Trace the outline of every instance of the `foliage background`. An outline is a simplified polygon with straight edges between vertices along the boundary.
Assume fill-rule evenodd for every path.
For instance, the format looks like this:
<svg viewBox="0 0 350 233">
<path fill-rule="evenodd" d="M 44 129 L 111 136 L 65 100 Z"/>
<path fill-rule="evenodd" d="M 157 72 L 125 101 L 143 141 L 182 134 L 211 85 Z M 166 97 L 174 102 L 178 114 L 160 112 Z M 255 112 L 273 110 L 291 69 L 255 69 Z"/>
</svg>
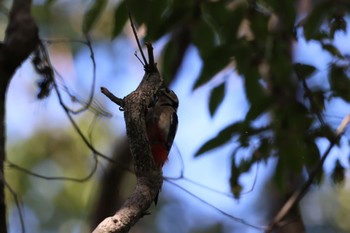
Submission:
<svg viewBox="0 0 350 233">
<path fill-rule="evenodd" d="M 180 122 L 177 143 L 185 162 L 185 176 L 226 193 L 232 192 L 240 200 L 197 187 L 184 179 L 177 181 L 196 196 L 211 202 L 215 206 L 258 226 L 266 225 L 275 203 L 287 193 L 295 189 L 296 174 L 306 173 L 317 162 L 331 137 L 330 129 L 334 129 L 349 109 L 349 46 L 343 41 L 347 41 L 349 3 L 342 1 L 240 1 L 180 1 L 146 0 L 142 5 L 137 1 L 129 0 L 128 6 L 140 28 L 140 34 L 145 40 L 154 42 L 160 69 L 166 80 L 178 93 L 181 103 L 179 111 Z M 54 96 L 39 103 L 35 98 L 37 77 L 28 61 L 19 71 L 9 90 L 8 117 L 8 160 L 39 173 L 51 176 L 83 177 L 93 168 L 93 157 L 66 121 Z M 120 96 L 126 95 L 137 85 L 143 73 L 141 66 L 133 56 L 136 46 L 127 21 L 127 9 L 124 1 L 71 1 L 34 1 L 33 14 L 37 18 L 42 38 L 81 39 L 83 32 L 89 32 L 93 40 L 97 66 L 97 87 L 106 86 Z M 9 165 L 6 169 L 7 179 L 22 201 L 28 232 L 86 232 L 90 227 L 90 219 L 99 184 L 108 164 L 102 161 L 95 176 L 87 182 L 47 181 L 20 172 Z M 348 166 L 348 133 L 346 133 L 326 162 L 324 177 L 320 175 L 317 184 L 303 201 L 302 216 L 310 232 L 347 232 L 350 228 L 347 218 L 349 214 L 348 186 L 344 180 Z M 170 184 L 165 184 L 160 205 L 152 211 L 153 215 L 142 220 L 135 228 L 135 232 L 206 232 L 260 232 L 239 224 L 232 218 L 226 217 Z M 89 50 L 80 43 L 68 41 L 49 45 L 54 64 L 72 90 L 83 98 L 88 96 L 92 73 Z M 108 155 L 124 131 L 121 113 L 97 93 L 96 97 L 115 117 L 93 120 L 93 113 L 78 117 L 79 124 L 87 135 L 93 125 L 92 136 L 94 145 Z M 8 201 L 12 207 L 9 214 L 12 232 L 17 232 L 18 215 L 12 197 L 8 194 Z M 164 172 L 169 176 L 177 176 L 181 171 L 181 164 L 175 155 Z M 134 183 L 130 174 L 119 188 L 124 198 Z M 246 195 L 257 175 L 259 179 L 252 192 Z M 2 15 L 0 24 L 5 27 L 7 17 Z M 8 5 L 9 1 L 1 1 L 4 6 Z M 205 220 L 207 224 L 197 226 Z"/>
</svg>

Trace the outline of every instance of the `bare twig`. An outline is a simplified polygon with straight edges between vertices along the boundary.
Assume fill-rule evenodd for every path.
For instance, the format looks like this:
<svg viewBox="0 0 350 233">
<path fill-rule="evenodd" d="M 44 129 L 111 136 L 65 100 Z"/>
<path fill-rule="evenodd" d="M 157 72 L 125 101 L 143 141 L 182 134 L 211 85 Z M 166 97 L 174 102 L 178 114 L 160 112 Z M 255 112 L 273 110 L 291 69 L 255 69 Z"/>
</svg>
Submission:
<svg viewBox="0 0 350 233">
<path fill-rule="evenodd" d="M 5 184 L 5 185 L 13 197 L 15 202 L 18 213 L 20 219 L 21 231 L 23 233 L 25 233 L 25 227 L 24 220 L 21 208 L 20 207 L 20 202 L 17 195 L 16 191 L 6 182 L 4 175 L 1 171 L 0 173 L 0 178 L 1 182 Z"/>
<path fill-rule="evenodd" d="M 98 161 L 96 156 L 94 156 L 94 164 L 91 170 L 86 176 L 82 178 L 78 178 L 61 176 L 49 176 L 36 173 L 26 168 L 22 167 L 7 160 L 6 163 L 8 163 L 10 168 L 12 168 L 24 173 L 31 175 L 31 176 L 47 180 L 56 180 L 69 181 L 81 183 L 88 181 L 95 173 L 97 169 L 98 165 Z"/>
<path fill-rule="evenodd" d="M 143 52 L 142 47 L 140 43 L 140 41 L 137 34 L 134 22 L 133 21 L 133 20 L 130 10 L 128 9 L 128 14 L 129 18 L 133 33 L 137 43 L 139 49 L 143 60 L 143 64 L 145 68 L 148 67 L 148 63 Z M 126 4 L 127 8 L 128 8 L 128 5 L 126 0 Z"/>
<path fill-rule="evenodd" d="M 180 189 L 184 192 L 195 198 L 201 202 L 213 208 L 225 216 L 226 216 L 233 220 L 251 228 L 259 230 L 264 230 L 265 228 L 264 226 L 260 226 L 254 225 L 248 222 L 241 218 L 234 216 L 233 215 L 228 213 L 213 205 L 189 191 L 178 184 L 172 181 L 170 181 L 168 180 L 169 183 L 175 186 Z"/>
<path fill-rule="evenodd" d="M 330 152 L 341 136 L 350 122 L 350 113 L 342 121 L 336 131 L 334 138 L 331 139 L 328 147 L 317 164 L 315 166 L 313 170 L 311 171 L 307 180 L 299 189 L 294 192 L 277 214 L 272 221 L 265 231 L 266 233 L 270 233 L 276 226 L 280 225 L 281 222 L 294 206 L 299 203 L 299 202 L 307 192 L 309 188 L 313 182 L 318 173 L 322 170 L 324 163 Z"/>
<path fill-rule="evenodd" d="M 105 87 L 101 87 L 101 93 L 103 93 L 107 97 L 113 102 L 122 108 L 123 108 L 124 104 L 124 103 L 123 99 L 117 97 L 113 94 L 106 88 Z"/>
</svg>

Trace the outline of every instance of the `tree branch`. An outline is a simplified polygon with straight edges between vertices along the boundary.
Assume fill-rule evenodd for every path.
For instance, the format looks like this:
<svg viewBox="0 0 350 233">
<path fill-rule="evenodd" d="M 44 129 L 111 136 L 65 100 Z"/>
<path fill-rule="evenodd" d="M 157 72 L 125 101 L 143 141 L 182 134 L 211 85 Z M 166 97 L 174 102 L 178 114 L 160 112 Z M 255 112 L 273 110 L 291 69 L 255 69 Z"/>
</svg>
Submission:
<svg viewBox="0 0 350 233">
<path fill-rule="evenodd" d="M 15 71 L 37 46 L 39 40 L 38 37 L 38 30 L 35 22 L 31 15 L 30 9 L 31 5 L 31 0 L 14 0 L 9 16 L 9 22 L 6 31 L 4 42 L 0 44 L 0 171 L 3 175 L 4 161 L 6 158 L 5 147 L 6 139 L 5 114 L 6 92 L 9 83 Z M 6 220 L 6 209 L 4 193 L 5 182 L 0 182 L 0 232 L 7 233 Z"/>
<path fill-rule="evenodd" d="M 137 89 L 128 95 L 122 100 L 116 97 L 119 100 L 114 102 L 123 108 L 127 132 L 131 153 L 134 160 L 135 174 L 137 178 L 137 182 L 135 190 L 122 206 L 120 210 L 116 212 L 114 216 L 109 217 L 102 221 L 92 233 L 125 233 L 142 217 L 148 213 L 147 210 L 153 202 L 162 184 L 162 172 L 160 168 L 156 167 L 153 160 L 149 143 L 146 131 L 145 116 L 147 108 L 153 100 L 155 94 L 163 82 L 155 63 L 151 44 L 146 44 L 149 55 L 149 62 L 145 64 L 145 74 L 140 84 Z M 103 93 L 106 94 L 105 90 Z"/>
<path fill-rule="evenodd" d="M 276 226 L 281 224 L 281 222 L 294 206 L 299 203 L 299 202 L 303 197 L 306 193 L 313 182 L 318 173 L 323 167 L 323 165 L 331 150 L 337 142 L 342 134 L 343 134 L 346 128 L 350 122 L 350 113 L 342 121 L 336 131 L 335 136 L 330 142 L 328 147 L 319 161 L 315 166 L 313 170 L 311 171 L 307 180 L 299 189 L 294 192 L 292 196 L 288 199 L 284 205 L 277 214 L 273 220 L 267 228 L 265 232 L 270 233 Z"/>
</svg>

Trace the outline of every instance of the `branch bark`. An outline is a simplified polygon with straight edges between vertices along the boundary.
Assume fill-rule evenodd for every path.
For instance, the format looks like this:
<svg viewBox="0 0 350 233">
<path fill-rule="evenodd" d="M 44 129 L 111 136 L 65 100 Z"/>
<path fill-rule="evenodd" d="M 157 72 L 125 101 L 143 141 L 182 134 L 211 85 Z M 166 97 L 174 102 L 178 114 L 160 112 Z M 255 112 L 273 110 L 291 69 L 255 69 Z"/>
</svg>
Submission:
<svg viewBox="0 0 350 233">
<path fill-rule="evenodd" d="M 31 0 L 14 0 L 9 17 L 9 22 L 7 27 L 4 41 L 0 46 L 0 170 L 3 175 L 3 163 L 6 158 L 5 147 L 6 139 L 5 114 L 6 92 L 9 83 L 15 71 L 37 46 L 39 40 L 37 27 L 35 22 L 31 15 L 30 9 L 31 7 Z M 7 233 L 6 220 L 6 208 L 4 194 L 4 182 L 0 182 L 0 232 Z"/>
<path fill-rule="evenodd" d="M 132 156 L 134 160 L 134 168 L 137 181 L 136 187 L 134 191 L 119 210 L 112 216 L 107 218 L 101 222 L 92 233 L 125 233 L 142 217 L 148 214 L 147 210 L 153 202 L 162 184 L 162 173 L 161 169 L 155 166 L 152 156 L 151 151 L 146 132 L 145 116 L 147 108 L 153 100 L 155 94 L 163 83 L 163 80 L 155 64 L 151 44 L 146 44 L 148 49 L 149 63 L 145 65 L 145 74 L 140 84 L 137 89 L 124 98 L 119 105 L 123 108 L 126 125 L 128 139 Z M 107 93 L 105 88 L 101 88 L 105 94 Z"/>
<path fill-rule="evenodd" d="M 276 215 L 273 220 L 267 228 L 265 232 L 270 233 L 277 226 L 278 226 L 285 217 L 291 210 L 291 209 L 297 205 L 307 192 L 314 181 L 317 174 L 323 169 L 323 165 L 330 152 L 341 136 L 350 122 L 350 114 L 343 119 L 338 128 L 333 139 L 331 140 L 329 145 L 319 161 L 315 166 L 313 170 L 311 171 L 307 180 L 299 189 L 295 191 Z"/>
</svg>

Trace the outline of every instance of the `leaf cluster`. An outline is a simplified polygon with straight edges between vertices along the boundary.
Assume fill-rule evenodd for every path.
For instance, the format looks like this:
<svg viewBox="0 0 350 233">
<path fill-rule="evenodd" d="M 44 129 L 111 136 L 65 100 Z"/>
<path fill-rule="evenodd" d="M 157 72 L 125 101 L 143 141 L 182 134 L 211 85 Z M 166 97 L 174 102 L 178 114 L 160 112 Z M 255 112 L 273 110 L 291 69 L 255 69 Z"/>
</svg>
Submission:
<svg viewBox="0 0 350 233">
<path fill-rule="evenodd" d="M 161 62 L 166 82 L 172 81 L 184 58 L 186 49 L 192 45 L 196 47 L 203 63 L 203 67 L 193 86 L 194 90 L 210 81 L 224 69 L 234 69 L 244 80 L 244 90 L 250 106 L 243 120 L 232 123 L 224 128 L 214 137 L 204 143 L 194 156 L 201 156 L 211 150 L 233 141 L 239 142 L 240 148 L 250 147 L 252 139 L 259 142 L 246 160 L 237 161 L 236 156 L 240 151 L 239 149 L 232 154 L 231 185 L 234 194 L 238 196 L 240 191 L 239 178 L 241 174 L 248 171 L 255 163 L 274 157 L 279 158 L 274 178 L 281 188 L 287 175 L 291 172 L 299 175 L 305 168 L 308 172 L 321 157 L 316 141 L 320 138 L 333 139 L 331 127 L 323 119 L 326 103 L 333 98 L 338 98 L 350 103 L 349 59 L 347 55 L 342 53 L 334 43 L 337 34 L 347 32 L 347 17 L 350 11 L 350 3 L 343 1 L 324 0 L 314 5 L 303 19 L 298 20 L 298 8 L 295 1 L 268 0 L 264 1 L 214 1 L 192 0 L 181 1 L 145 0 L 140 8 L 139 1 L 129 0 L 115 6 L 112 39 L 121 34 L 127 21 L 128 9 L 131 11 L 138 25 L 144 25 L 146 29 L 145 41 L 154 41 L 168 35 Z M 303 39 L 320 44 L 321 48 L 332 57 L 328 72 L 328 83 L 320 83 L 312 85 L 311 79 L 316 79 L 319 71 L 313 64 L 294 63 L 294 44 Z M 225 78 L 220 84 L 212 88 L 208 104 L 210 113 L 214 117 L 228 90 Z M 85 32 L 89 31 L 103 9 L 105 1 L 95 1 L 85 16 L 84 24 Z M 268 119 L 265 125 L 258 125 L 256 120 L 265 115 Z M 334 174 L 339 174 L 341 163 L 336 164 Z M 334 175 L 335 180 L 342 180 L 342 175 Z M 321 180 L 321 173 L 316 181 Z"/>
</svg>

